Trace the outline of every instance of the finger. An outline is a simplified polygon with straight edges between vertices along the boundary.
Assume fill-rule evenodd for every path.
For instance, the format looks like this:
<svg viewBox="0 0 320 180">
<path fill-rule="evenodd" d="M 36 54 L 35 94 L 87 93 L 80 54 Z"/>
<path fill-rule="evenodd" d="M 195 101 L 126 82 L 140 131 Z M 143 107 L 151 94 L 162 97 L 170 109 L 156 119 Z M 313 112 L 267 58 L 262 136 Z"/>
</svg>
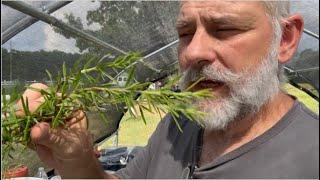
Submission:
<svg viewBox="0 0 320 180">
<path fill-rule="evenodd" d="M 39 91 L 32 89 L 28 89 L 23 93 L 22 97 L 24 101 L 28 100 L 28 105 L 29 110 L 31 113 L 35 111 L 44 101 L 44 99 Z M 25 115 L 25 112 L 24 112 L 21 99 L 19 99 L 15 106 L 16 115 L 19 117 L 21 117 Z M 49 87 L 45 85 L 40 83 L 33 83 L 35 84 L 31 84 L 29 87 L 35 88 L 40 90 L 41 89 L 46 89 Z"/>
<path fill-rule="evenodd" d="M 48 139 L 50 126 L 49 125 L 49 124 L 45 122 L 40 122 L 42 123 L 39 123 L 33 126 L 31 130 L 31 139 L 33 143 L 38 144 L 39 144 L 44 141 Z"/>
<path fill-rule="evenodd" d="M 28 88 L 23 94 L 23 98 L 26 99 L 27 96 L 28 98 L 28 100 L 33 100 L 37 99 L 43 95 L 40 94 L 42 93 L 38 91 L 33 89 Z M 42 89 L 48 89 L 48 86 L 45 85 L 40 83 L 33 83 L 35 84 L 31 84 L 29 87 L 41 90 Z"/>
<path fill-rule="evenodd" d="M 72 114 L 72 118 L 70 118 L 66 123 L 67 127 L 72 128 L 76 128 L 74 129 L 78 128 L 87 129 L 88 127 L 88 123 L 85 112 L 80 110 L 77 111 L 76 111 Z"/>
<path fill-rule="evenodd" d="M 43 97 L 38 97 L 40 98 L 33 100 L 29 100 L 28 98 L 28 103 L 29 111 L 32 113 L 36 111 L 37 109 L 45 100 Z M 21 100 L 20 99 L 16 105 L 15 103 L 14 109 L 15 107 L 16 116 L 21 117 L 23 117 L 25 114 L 24 109 L 23 109 Z M 25 97 L 24 100 L 25 101 L 26 101 Z"/>
<path fill-rule="evenodd" d="M 36 124 L 31 130 L 31 138 L 32 142 L 36 144 L 36 146 L 40 144 L 45 146 L 52 150 L 54 152 L 61 152 L 61 150 L 66 149 L 72 149 L 71 145 L 77 144 L 82 145 L 88 147 L 90 147 L 92 141 L 91 140 L 89 136 L 89 132 L 85 131 L 86 130 L 74 129 L 66 130 L 62 128 L 51 129 L 48 123 L 44 122 L 43 122 Z"/>
</svg>

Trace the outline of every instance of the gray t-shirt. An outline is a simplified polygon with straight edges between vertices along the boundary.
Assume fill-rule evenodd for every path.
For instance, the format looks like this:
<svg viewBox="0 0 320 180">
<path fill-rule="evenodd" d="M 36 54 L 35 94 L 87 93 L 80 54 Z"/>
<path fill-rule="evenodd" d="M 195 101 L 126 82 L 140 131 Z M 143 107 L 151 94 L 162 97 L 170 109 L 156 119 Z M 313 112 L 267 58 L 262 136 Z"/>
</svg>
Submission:
<svg viewBox="0 0 320 180">
<path fill-rule="evenodd" d="M 319 178 L 319 121 L 318 116 L 313 113 L 297 100 L 290 111 L 274 126 L 266 132 L 248 143 L 233 151 L 215 159 L 213 162 L 201 167 L 197 167 L 197 163 L 201 152 L 203 129 L 193 122 L 182 118 L 179 123 L 183 129 L 183 134 L 178 130 L 174 122 L 170 116 L 166 116 L 159 124 L 156 130 L 149 140 L 147 146 L 137 154 L 135 158 L 125 168 L 118 171 L 114 174 L 121 178 L 180 178 L 225 178 L 223 179 L 233 178 Z"/>
</svg>

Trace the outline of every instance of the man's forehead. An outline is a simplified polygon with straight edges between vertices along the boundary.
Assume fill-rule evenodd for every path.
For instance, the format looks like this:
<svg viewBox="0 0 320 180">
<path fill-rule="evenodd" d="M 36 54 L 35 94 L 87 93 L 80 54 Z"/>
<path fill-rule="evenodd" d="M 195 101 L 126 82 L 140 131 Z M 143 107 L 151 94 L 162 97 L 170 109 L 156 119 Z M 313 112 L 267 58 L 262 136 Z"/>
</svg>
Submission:
<svg viewBox="0 0 320 180">
<path fill-rule="evenodd" d="M 252 3 L 257 4 L 262 4 L 261 2 L 263 1 L 259 0 L 202 0 L 186 0 L 184 1 L 180 1 L 180 7 L 187 5 L 194 4 L 209 4 L 209 3 L 213 5 L 223 5 L 221 4 L 230 5 L 236 5 Z"/>
<path fill-rule="evenodd" d="M 185 1 L 181 2 L 180 7 L 180 11 L 179 16 L 183 16 L 184 17 L 189 15 L 190 14 L 190 10 L 195 9 L 197 9 L 209 14 L 213 15 L 214 14 L 227 14 L 231 15 L 231 14 L 244 16 L 243 15 L 251 16 L 250 15 L 255 15 L 255 11 L 261 10 L 262 4 L 258 1 L 239 1 L 219 0 L 212 0 L 208 1 Z"/>
</svg>

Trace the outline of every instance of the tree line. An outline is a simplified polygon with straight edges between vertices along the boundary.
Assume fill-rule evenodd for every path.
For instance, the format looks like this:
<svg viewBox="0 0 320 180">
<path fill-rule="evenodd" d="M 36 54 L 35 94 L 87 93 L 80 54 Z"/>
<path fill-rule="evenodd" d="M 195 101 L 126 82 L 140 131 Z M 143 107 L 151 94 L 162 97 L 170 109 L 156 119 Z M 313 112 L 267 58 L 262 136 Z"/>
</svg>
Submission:
<svg viewBox="0 0 320 180">
<path fill-rule="evenodd" d="M 41 81 L 45 81 L 49 80 L 47 75 L 45 71 L 46 69 L 50 71 L 55 76 L 61 69 L 64 61 L 67 67 L 71 67 L 76 60 L 80 58 L 80 54 L 74 53 L 76 54 L 61 52 L 63 51 L 46 51 L 42 50 L 38 51 L 25 51 L 11 50 L 11 52 L 4 48 L 2 48 L 2 81 L 7 80 L 5 81 L 10 81 L 10 62 L 11 60 L 12 74 L 12 80 L 25 81 L 34 81 L 32 80 Z"/>
</svg>

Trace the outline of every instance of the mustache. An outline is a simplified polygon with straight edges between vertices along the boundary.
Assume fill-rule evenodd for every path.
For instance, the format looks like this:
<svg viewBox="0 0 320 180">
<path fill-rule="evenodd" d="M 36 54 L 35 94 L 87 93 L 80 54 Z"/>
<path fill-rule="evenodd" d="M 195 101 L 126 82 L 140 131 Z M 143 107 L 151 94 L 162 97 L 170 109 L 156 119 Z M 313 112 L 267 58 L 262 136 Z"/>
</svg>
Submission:
<svg viewBox="0 0 320 180">
<path fill-rule="evenodd" d="M 242 76 L 239 74 L 233 72 L 226 68 L 222 67 L 218 68 L 217 66 L 209 65 L 205 65 L 207 66 L 203 66 L 200 68 L 189 68 L 183 72 L 182 71 L 182 76 L 179 85 L 182 89 L 186 89 L 188 86 L 197 81 L 201 78 L 203 78 L 203 80 L 216 81 L 222 82 L 228 86 L 231 86 L 238 82 Z"/>
</svg>

